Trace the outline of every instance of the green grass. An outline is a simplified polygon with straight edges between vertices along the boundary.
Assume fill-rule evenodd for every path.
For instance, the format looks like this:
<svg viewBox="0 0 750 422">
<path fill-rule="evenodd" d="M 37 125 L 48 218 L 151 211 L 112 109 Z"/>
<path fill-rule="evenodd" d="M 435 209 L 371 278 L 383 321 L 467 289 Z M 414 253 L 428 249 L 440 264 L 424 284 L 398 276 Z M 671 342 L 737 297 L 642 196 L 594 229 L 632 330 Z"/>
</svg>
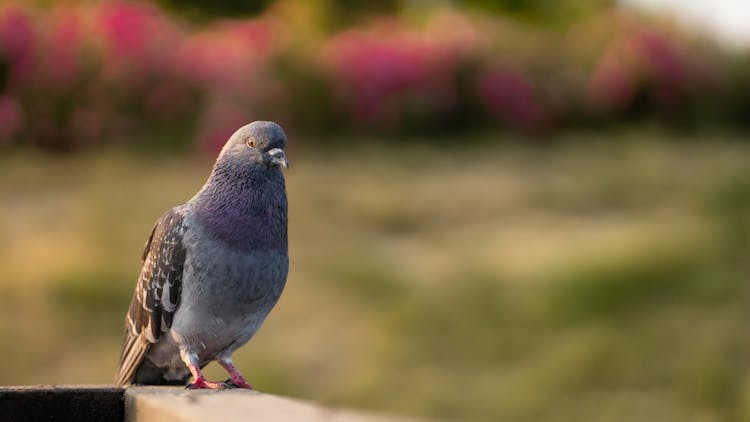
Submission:
<svg viewBox="0 0 750 422">
<path fill-rule="evenodd" d="M 485 136 L 488 143 L 443 142 L 440 147 L 353 142 L 350 148 L 291 149 L 292 170 L 287 175 L 290 204 L 291 275 L 283 298 L 255 339 L 237 354 L 236 361 L 258 389 L 330 403 L 419 416 L 467 420 L 562 421 L 596 420 L 750 421 L 750 341 L 746 331 L 750 321 L 750 260 L 750 147 L 719 135 L 677 140 L 655 133 L 620 132 L 604 136 L 572 134 L 543 146 Z M 118 357 L 123 318 L 138 273 L 141 249 L 152 224 L 167 207 L 187 200 L 203 182 L 210 167 L 210 157 L 138 151 L 104 150 L 73 156 L 51 156 L 20 150 L 0 156 L 0 239 L 0 361 L 0 384 L 110 383 Z M 224 377 L 218 368 L 209 367 L 211 377 Z"/>
</svg>

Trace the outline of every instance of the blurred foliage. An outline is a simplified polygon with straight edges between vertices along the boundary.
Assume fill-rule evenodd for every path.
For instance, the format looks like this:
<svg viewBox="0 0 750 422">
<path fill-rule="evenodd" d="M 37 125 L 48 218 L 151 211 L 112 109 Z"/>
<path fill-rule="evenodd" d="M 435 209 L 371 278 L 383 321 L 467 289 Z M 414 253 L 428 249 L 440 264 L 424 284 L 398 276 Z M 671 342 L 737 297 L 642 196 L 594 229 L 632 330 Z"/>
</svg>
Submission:
<svg viewBox="0 0 750 422">
<path fill-rule="evenodd" d="M 548 4 L 539 1 L 461 2 L 452 5 L 412 2 L 344 2 L 323 0 L 312 2 L 276 1 L 266 7 L 264 2 L 218 3 L 198 23 L 174 16 L 172 10 L 191 11 L 199 2 L 162 9 L 149 2 L 55 3 L 43 9 L 27 3 L 8 2 L 0 5 L 0 70 L 5 81 L 0 96 L 0 145 L 28 144 L 50 149 L 71 150 L 123 139 L 151 139 L 171 145 L 217 149 L 238 126 L 251 120 L 277 120 L 290 130 L 320 134 L 347 133 L 415 134 L 440 140 L 441 135 L 489 128 L 542 136 L 567 128 L 616 126 L 622 123 L 648 121 L 688 130 L 724 126 L 746 129 L 750 104 L 748 51 L 726 51 L 664 19 L 644 17 L 597 0 Z M 243 9 L 231 19 L 212 18 L 236 7 Z"/>
<path fill-rule="evenodd" d="M 170 0 L 158 0 L 157 3 L 177 14 L 182 15 L 197 21 L 208 21 L 212 19 L 223 18 L 235 19 L 256 16 L 276 3 L 285 3 L 278 0 L 233 0 L 217 2 L 206 0 L 186 0 L 182 1 Z M 319 10 L 318 14 L 324 14 L 326 27 L 332 25 L 339 27 L 351 24 L 368 16 L 393 14 L 399 11 L 401 2 L 397 0 L 365 0 L 357 1 L 335 0 L 308 0 L 304 6 L 294 6 L 304 8 L 313 8 Z"/>
<path fill-rule="evenodd" d="M 539 24 L 555 26 L 562 25 L 568 25 L 575 21 L 593 16 L 608 8 L 616 5 L 616 0 L 560 0 L 552 2 L 543 0 L 461 0 L 460 3 L 469 7 L 522 19 Z"/>
<path fill-rule="evenodd" d="M 467 9 L 498 14 L 545 25 L 569 24 L 582 18 L 589 17 L 617 3 L 613 0 L 563 0 L 552 2 L 537 0 L 463 0 L 454 3 Z M 328 23 L 333 23 L 335 27 L 342 27 L 360 21 L 364 18 L 380 15 L 393 15 L 407 11 L 417 11 L 422 12 L 446 5 L 447 2 L 439 0 L 416 1 L 404 0 L 366 0 L 362 1 L 330 0 L 310 0 L 307 5 L 323 11 L 327 18 Z M 281 0 L 233 0 L 218 2 L 203 0 L 157 0 L 158 4 L 175 13 L 195 20 L 202 21 L 219 18 L 244 18 L 258 15 Z"/>
<path fill-rule="evenodd" d="M 158 0 L 155 2 L 166 8 L 177 13 L 196 20 L 206 20 L 219 17 L 232 18 L 243 18 L 256 15 L 260 13 L 273 3 L 273 0 L 225 0 L 221 1 L 199 0 Z"/>
</svg>

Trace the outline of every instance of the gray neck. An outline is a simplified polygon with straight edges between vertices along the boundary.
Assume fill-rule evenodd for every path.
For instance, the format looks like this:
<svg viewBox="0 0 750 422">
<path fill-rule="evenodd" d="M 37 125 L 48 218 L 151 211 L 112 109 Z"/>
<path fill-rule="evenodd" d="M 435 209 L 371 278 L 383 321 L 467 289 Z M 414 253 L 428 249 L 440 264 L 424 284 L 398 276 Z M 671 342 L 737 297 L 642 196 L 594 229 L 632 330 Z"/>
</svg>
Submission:
<svg viewBox="0 0 750 422">
<path fill-rule="evenodd" d="M 219 160 L 214 168 L 207 182 L 191 201 L 197 216 L 210 235 L 229 244 L 233 247 L 245 250 L 262 249 L 271 249 L 287 253 L 287 202 L 283 175 L 278 167 L 271 168 L 233 165 Z"/>
</svg>

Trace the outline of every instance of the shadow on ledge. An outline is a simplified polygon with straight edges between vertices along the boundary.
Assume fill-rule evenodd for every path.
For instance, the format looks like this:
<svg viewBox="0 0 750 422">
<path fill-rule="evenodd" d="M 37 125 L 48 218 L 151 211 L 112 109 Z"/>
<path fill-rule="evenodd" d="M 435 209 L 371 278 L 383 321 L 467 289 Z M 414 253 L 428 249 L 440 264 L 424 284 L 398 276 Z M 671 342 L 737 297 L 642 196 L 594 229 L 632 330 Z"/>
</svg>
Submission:
<svg viewBox="0 0 750 422">
<path fill-rule="evenodd" d="M 25 421 L 66 422 L 111 421 L 115 422 L 124 420 L 125 401 L 124 396 L 125 389 L 108 386 L 27 386 L 23 387 L 0 387 L 0 421 Z"/>
</svg>

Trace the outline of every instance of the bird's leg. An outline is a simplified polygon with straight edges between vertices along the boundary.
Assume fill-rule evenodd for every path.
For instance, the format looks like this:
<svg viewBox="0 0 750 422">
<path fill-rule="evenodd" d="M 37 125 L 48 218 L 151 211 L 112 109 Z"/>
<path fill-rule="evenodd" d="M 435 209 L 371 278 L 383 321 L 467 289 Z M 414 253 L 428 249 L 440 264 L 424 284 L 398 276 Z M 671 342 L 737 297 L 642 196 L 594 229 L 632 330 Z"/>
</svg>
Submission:
<svg viewBox="0 0 750 422">
<path fill-rule="evenodd" d="M 233 364 L 231 356 L 227 356 L 219 359 L 218 361 L 221 366 L 229 373 L 230 377 L 231 383 L 237 387 L 247 389 L 252 389 L 252 388 L 247 381 L 239 371 Z"/>
<path fill-rule="evenodd" d="M 189 364 L 188 366 L 190 370 L 193 375 L 194 382 L 187 385 L 187 389 L 223 389 L 227 387 L 224 383 L 207 381 L 201 372 L 199 365 Z"/>
<path fill-rule="evenodd" d="M 197 355 L 187 352 L 182 351 L 181 354 L 182 359 L 185 363 L 193 376 L 193 382 L 187 385 L 187 389 L 223 389 L 227 387 L 224 383 L 207 381 L 201 371 Z"/>
</svg>

